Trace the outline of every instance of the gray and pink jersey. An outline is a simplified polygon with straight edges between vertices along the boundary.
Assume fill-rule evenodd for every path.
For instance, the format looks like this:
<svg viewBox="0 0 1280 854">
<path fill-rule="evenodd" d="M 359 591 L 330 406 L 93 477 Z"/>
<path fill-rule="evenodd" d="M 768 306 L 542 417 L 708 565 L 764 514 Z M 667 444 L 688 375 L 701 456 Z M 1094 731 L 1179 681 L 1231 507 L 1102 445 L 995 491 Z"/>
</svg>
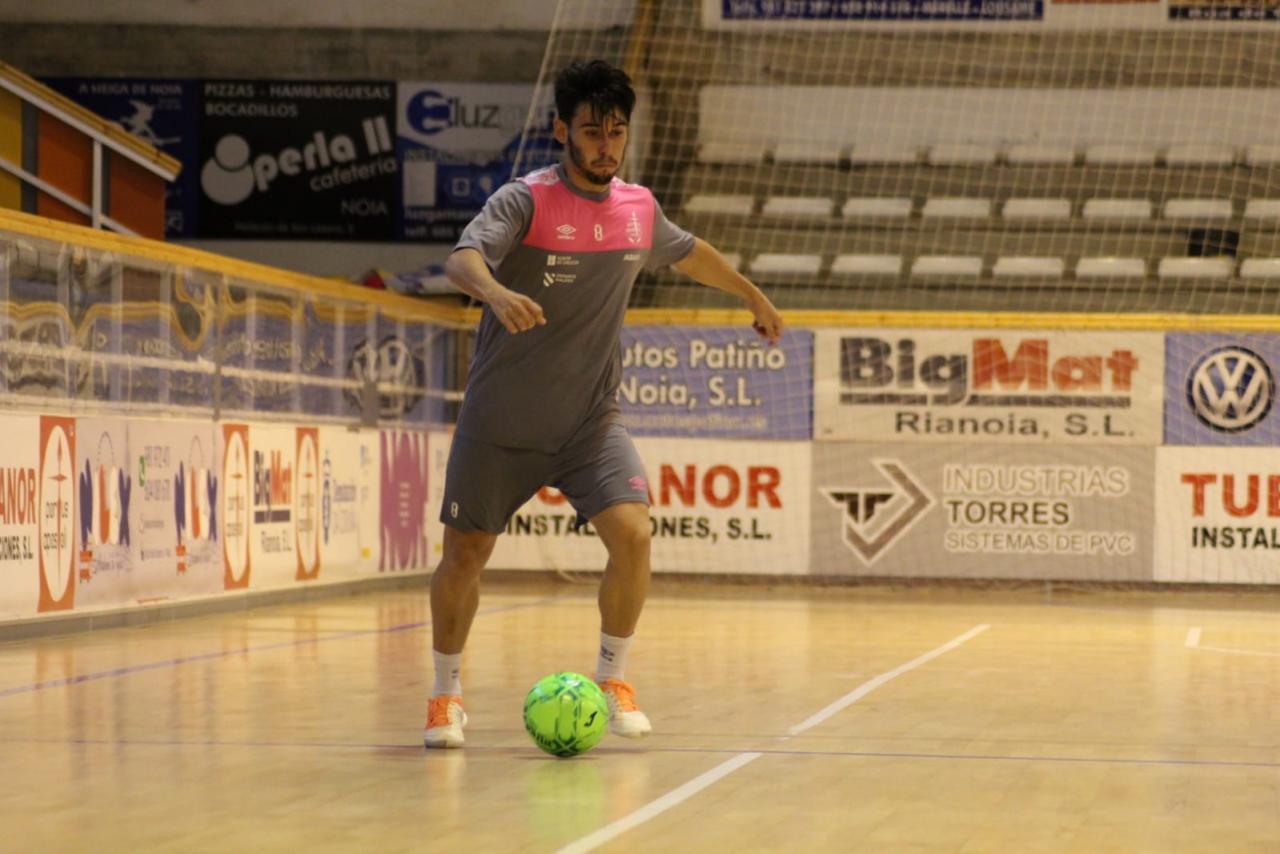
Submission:
<svg viewBox="0 0 1280 854">
<path fill-rule="evenodd" d="M 648 189 L 614 179 L 603 193 L 589 194 L 572 185 L 559 165 L 534 172 L 499 189 L 463 233 L 455 249 L 477 249 L 501 284 L 540 303 L 547 324 L 516 335 L 509 334 L 487 305 L 483 312 L 457 429 L 459 435 L 501 446 L 556 453 L 586 425 L 618 417 L 616 394 L 621 378 L 620 334 L 633 282 L 642 268 L 655 269 L 681 260 L 693 249 L 694 237 L 668 221 Z"/>
</svg>

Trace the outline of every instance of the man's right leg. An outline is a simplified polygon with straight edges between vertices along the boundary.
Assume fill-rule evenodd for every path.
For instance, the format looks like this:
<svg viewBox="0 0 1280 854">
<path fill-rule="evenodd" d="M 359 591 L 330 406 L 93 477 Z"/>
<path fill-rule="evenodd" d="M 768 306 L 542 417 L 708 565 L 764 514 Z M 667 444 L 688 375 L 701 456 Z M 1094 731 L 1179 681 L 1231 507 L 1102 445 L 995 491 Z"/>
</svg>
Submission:
<svg viewBox="0 0 1280 854">
<path fill-rule="evenodd" d="M 478 606 L 480 575 L 493 550 L 497 535 L 484 531 L 460 531 L 446 524 L 444 530 L 443 558 L 432 576 L 430 589 L 435 677 L 424 738 L 425 745 L 430 748 L 460 747 L 464 743 L 463 728 L 467 720 L 462 705 L 459 675 L 462 651 Z"/>
</svg>

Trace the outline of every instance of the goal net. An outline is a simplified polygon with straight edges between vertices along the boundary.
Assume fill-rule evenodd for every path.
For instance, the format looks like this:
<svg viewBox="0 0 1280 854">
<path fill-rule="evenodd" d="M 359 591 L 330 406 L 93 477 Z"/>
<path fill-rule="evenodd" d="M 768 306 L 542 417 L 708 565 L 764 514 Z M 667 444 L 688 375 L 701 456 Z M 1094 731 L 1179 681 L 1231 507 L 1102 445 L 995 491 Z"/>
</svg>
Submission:
<svg viewBox="0 0 1280 854">
<path fill-rule="evenodd" d="M 711 242 L 791 316 L 785 347 L 771 354 L 737 326 L 676 310 L 732 307 L 726 295 L 667 270 L 641 279 L 633 295 L 637 318 L 626 334 L 624 408 L 653 471 L 656 567 L 684 571 L 850 577 L 915 576 L 1146 582 L 1280 582 L 1280 475 L 1264 461 L 1280 434 L 1272 408 L 1280 263 L 1280 147 L 1272 139 L 1280 114 L 1280 5 L 1270 0 L 1167 0 L 1130 4 L 1017 0 L 561 0 L 518 172 L 558 155 L 544 143 L 549 87 L 556 71 L 572 59 L 603 58 L 627 68 L 640 94 L 624 178 L 650 187 L 670 218 Z M 566 561 L 564 538 L 540 547 L 543 560 Z M 519 523 L 551 526 L 552 504 Z"/>
</svg>

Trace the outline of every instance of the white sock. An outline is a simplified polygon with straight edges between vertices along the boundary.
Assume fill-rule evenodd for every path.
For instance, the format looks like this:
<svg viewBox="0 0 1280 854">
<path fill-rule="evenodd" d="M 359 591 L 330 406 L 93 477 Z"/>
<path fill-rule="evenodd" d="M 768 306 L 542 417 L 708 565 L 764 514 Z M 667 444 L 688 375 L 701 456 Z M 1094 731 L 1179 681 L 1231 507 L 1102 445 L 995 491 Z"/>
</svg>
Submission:
<svg viewBox="0 0 1280 854">
<path fill-rule="evenodd" d="M 626 655 L 634 635 L 625 638 L 612 636 L 601 631 L 599 653 L 596 670 L 596 682 L 608 679 L 622 679 L 623 675 Z"/>
<path fill-rule="evenodd" d="M 452 654 L 446 654 L 433 650 L 434 670 L 434 686 L 432 696 L 451 695 L 461 696 L 462 690 L 460 679 L 460 669 L 462 657 L 462 653 Z"/>
</svg>

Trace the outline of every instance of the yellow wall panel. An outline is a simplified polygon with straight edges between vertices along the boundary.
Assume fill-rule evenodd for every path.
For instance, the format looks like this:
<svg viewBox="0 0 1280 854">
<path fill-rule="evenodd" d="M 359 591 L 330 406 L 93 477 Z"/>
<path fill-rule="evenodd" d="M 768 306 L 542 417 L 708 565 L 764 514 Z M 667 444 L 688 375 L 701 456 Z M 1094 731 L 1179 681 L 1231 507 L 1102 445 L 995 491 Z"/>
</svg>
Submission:
<svg viewBox="0 0 1280 854">
<path fill-rule="evenodd" d="M 22 102 L 17 96 L 7 91 L 0 90 L 0 157 L 17 166 L 22 166 Z M 17 178 L 7 172 L 0 171 L 0 208 L 21 209 L 21 183 Z"/>
</svg>

